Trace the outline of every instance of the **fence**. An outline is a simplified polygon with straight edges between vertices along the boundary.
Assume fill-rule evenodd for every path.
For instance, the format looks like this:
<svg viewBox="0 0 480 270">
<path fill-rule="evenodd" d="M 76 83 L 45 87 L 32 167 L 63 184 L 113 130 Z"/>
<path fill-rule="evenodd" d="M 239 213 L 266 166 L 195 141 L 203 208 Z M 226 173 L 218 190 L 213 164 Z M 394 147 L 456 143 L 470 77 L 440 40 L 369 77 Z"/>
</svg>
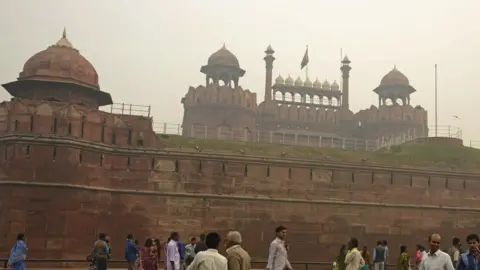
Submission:
<svg viewBox="0 0 480 270">
<path fill-rule="evenodd" d="M 206 126 L 193 125 L 188 127 L 177 124 L 165 123 L 154 123 L 153 128 L 156 133 L 163 134 L 180 135 L 192 138 L 226 140 L 248 142 L 276 144 L 335 148 L 358 151 L 375 151 L 381 148 L 387 148 L 420 138 L 434 135 L 428 130 L 434 130 L 434 127 L 430 128 L 423 128 L 419 132 L 414 128 L 409 129 L 402 133 L 388 136 L 383 136 L 373 140 L 369 140 L 354 138 L 339 137 L 332 134 L 313 132 L 306 130 L 296 130 L 288 129 L 284 130 L 266 131 L 262 130 L 238 129 L 222 126 L 214 128 Z M 461 138 L 461 129 L 451 126 L 437 126 L 437 130 L 436 134 L 441 137 Z"/>
<path fill-rule="evenodd" d="M 151 111 L 151 107 L 146 105 L 139 105 L 120 103 L 113 103 L 113 104 L 103 107 L 102 106 L 102 110 L 106 112 L 110 112 L 112 114 L 130 115 L 143 116 L 150 117 Z"/>
<path fill-rule="evenodd" d="M 468 141 L 466 146 L 473 148 L 480 149 L 480 141 L 475 140 L 471 140 L 469 141 Z"/>
</svg>

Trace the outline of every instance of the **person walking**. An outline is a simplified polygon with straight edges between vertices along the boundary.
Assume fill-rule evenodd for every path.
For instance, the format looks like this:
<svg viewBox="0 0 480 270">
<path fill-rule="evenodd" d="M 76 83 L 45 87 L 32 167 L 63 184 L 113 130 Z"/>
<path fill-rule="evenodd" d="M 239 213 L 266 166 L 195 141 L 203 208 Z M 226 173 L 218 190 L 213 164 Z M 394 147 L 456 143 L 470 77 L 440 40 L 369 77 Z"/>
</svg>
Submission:
<svg viewBox="0 0 480 270">
<path fill-rule="evenodd" d="M 99 233 L 99 235 L 98 240 L 94 243 L 93 254 L 93 261 L 94 269 L 97 270 L 106 270 L 107 268 L 108 262 L 108 258 L 110 253 L 110 249 L 108 244 L 106 241 L 106 237 L 107 237 L 105 233 Z"/>
<path fill-rule="evenodd" d="M 430 247 L 430 251 L 425 255 L 420 264 L 419 270 L 434 270 L 438 269 L 447 270 L 454 270 L 452 262 L 449 255 L 439 249 L 441 241 L 441 236 L 437 233 L 430 235 L 428 240 Z"/>
<path fill-rule="evenodd" d="M 396 269 L 397 270 L 409 270 L 410 266 L 409 260 L 409 256 L 407 252 L 407 248 L 405 245 L 401 245 L 400 248 L 400 254 L 397 260 Z"/>
<path fill-rule="evenodd" d="M 471 234 L 466 237 L 466 242 L 468 243 L 469 247 L 469 251 L 461 254 L 458 263 L 456 270 L 475 270 L 480 269 L 480 259 L 479 244 L 480 240 L 478 235 L 476 234 Z"/>
<path fill-rule="evenodd" d="M 27 248 L 25 235 L 23 233 L 19 233 L 17 236 L 17 240 L 11 250 L 10 253 L 8 260 L 7 265 L 13 269 L 11 270 L 24 270 L 26 269 L 25 264 L 28 248 Z"/>
<path fill-rule="evenodd" d="M 374 248 L 373 253 L 373 258 L 372 256 L 374 266 L 374 270 L 385 270 L 386 252 L 385 248 L 382 244 L 382 241 L 377 241 L 377 246 Z"/>
<path fill-rule="evenodd" d="M 226 247 L 227 258 L 228 264 L 228 270 L 251 270 L 251 258 L 249 254 L 245 251 L 241 245 L 242 243 L 242 239 L 241 234 L 237 231 L 232 231 L 227 234 L 225 247 Z"/>
<path fill-rule="evenodd" d="M 125 259 L 127 263 L 128 270 L 137 270 L 136 264 L 137 258 L 137 247 L 134 241 L 134 237 L 133 234 L 128 234 L 127 236 L 125 250 Z"/>
<path fill-rule="evenodd" d="M 167 270 L 180 270 L 181 265 L 180 262 L 180 255 L 177 243 L 179 239 L 180 236 L 178 232 L 172 232 L 170 238 L 171 240 L 168 242 L 167 247 L 167 252 L 165 261 L 166 267 Z"/>
<path fill-rule="evenodd" d="M 293 270 L 288 259 L 287 251 L 285 247 L 285 239 L 287 232 L 287 228 L 283 226 L 279 226 L 275 229 L 276 237 L 270 244 L 269 252 L 268 261 L 266 269 L 269 270 Z"/>
<path fill-rule="evenodd" d="M 219 246 L 221 241 L 220 235 L 215 232 L 210 232 L 205 238 L 205 243 L 207 247 L 207 250 L 198 253 L 195 257 L 191 264 L 188 266 L 187 270 L 228 270 L 228 266 L 227 259 L 222 255 L 218 251 Z"/>
<path fill-rule="evenodd" d="M 194 258 L 196 254 L 195 253 L 196 241 L 196 237 L 192 237 L 189 244 L 185 246 L 185 257 L 186 257 L 185 261 L 187 266 L 190 265 Z"/>
<path fill-rule="evenodd" d="M 349 251 L 346 256 L 345 259 L 346 270 L 358 270 L 362 268 L 365 263 L 365 262 L 358 249 L 358 240 L 355 238 L 351 238 L 348 244 L 348 247 Z"/>
</svg>

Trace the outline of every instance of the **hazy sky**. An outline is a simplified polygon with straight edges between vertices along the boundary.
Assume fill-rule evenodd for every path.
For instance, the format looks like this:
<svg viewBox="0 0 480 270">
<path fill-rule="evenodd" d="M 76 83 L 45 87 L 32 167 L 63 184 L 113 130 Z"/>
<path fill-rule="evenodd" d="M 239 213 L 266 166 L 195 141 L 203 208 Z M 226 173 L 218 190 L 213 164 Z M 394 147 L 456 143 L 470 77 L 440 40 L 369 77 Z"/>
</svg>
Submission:
<svg viewBox="0 0 480 270">
<path fill-rule="evenodd" d="M 480 58 L 480 25 L 478 21 L 480 0 L 404 0 L 400 1 L 380 0 L 344 0 L 338 1 L 310 0 L 240 0 L 88 0 L 76 1 L 54 0 L 0 0 L 0 7 L 0 79 L 1 83 L 15 80 L 24 63 L 30 56 L 54 43 L 60 38 L 64 25 L 71 43 L 96 67 L 102 91 L 110 92 L 115 102 L 151 105 L 155 122 L 182 123 L 183 109 L 180 99 L 186 94 L 189 86 L 204 84 L 204 76 L 199 70 L 211 54 L 224 44 L 238 57 L 241 67 L 247 71 L 239 83 L 257 94 L 258 102 L 263 101 L 264 91 L 265 64 L 263 60 L 265 48 L 270 44 L 275 49 L 274 78 L 279 74 L 305 78 L 305 72 L 300 70 L 300 62 L 307 44 L 310 52 L 309 77 L 313 80 L 318 76 L 320 80 L 340 81 L 340 47 L 351 60 L 350 104 L 353 112 L 379 103 L 377 97 L 372 91 L 379 83 L 381 78 L 395 66 L 409 78 L 411 83 L 418 91 L 412 95 L 412 105 L 421 105 L 429 111 L 429 126 L 434 125 L 434 64 L 438 64 L 438 91 L 439 125 L 454 125 L 462 127 L 464 140 L 480 140 L 479 105 L 480 87 L 478 62 Z M 9 99 L 8 93 L 2 91 L 0 99 Z M 454 119 L 452 115 L 460 116 L 460 120 Z"/>
</svg>

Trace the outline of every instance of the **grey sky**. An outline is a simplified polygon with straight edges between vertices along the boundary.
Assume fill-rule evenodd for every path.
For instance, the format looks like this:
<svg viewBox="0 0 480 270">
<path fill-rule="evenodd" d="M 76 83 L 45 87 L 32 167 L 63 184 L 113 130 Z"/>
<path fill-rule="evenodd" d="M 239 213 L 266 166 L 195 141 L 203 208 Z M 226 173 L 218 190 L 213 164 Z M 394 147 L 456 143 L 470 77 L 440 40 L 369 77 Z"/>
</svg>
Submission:
<svg viewBox="0 0 480 270">
<path fill-rule="evenodd" d="M 480 129 L 477 121 L 480 84 L 477 63 L 480 59 L 480 26 L 478 22 L 479 0 L 454 1 L 450 0 L 343 0 L 339 1 L 307 0 L 252 0 L 236 1 L 214 0 L 90 0 L 76 1 L 54 0 L 0 0 L 0 31 L 2 38 L 0 45 L 0 83 L 15 80 L 25 61 L 35 53 L 54 43 L 60 38 L 64 25 L 71 43 L 96 67 L 102 90 L 111 93 L 115 102 L 151 105 L 155 122 L 181 123 L 183 112 L 180 100 L 190 87 L 204 83 L 204 77 L 199 71 L 201 65 L 205 64 L 209 55 L 224 45 L 238 57 L 241 67 L 247 71 L 240 83 L 243 87 L 257 93 L 258 102 L 264 99 L 264 50 L 270 44 L 275 49 L 274 78 L 279 74 L 305 78 L 305 72 L 299 69 L 305 46 L 309 45 L 310 60 L 309 77 L 313 80 L 318 76 L 320 80 L 340 81 L 339 60 L 341 47 L 352 62 L 350 100 L 351 108 L 354 112 L 379 102 L 373 91 L 382 77 L 396 65 L 409 78 L 411 83 L 418 91 L 412 97 L 412 105 L 421 105 L 429 111 L 429 125 L 434 125 L 434 63 L 439 65 L 439 124 L 461 126 L 465 140 L 480 140 Z M 0 99 L 9 99 L 8 93 L 2 91 Z M 454 119 L 451 115 L 458 115 L 460 120 Z"/>
</svg>

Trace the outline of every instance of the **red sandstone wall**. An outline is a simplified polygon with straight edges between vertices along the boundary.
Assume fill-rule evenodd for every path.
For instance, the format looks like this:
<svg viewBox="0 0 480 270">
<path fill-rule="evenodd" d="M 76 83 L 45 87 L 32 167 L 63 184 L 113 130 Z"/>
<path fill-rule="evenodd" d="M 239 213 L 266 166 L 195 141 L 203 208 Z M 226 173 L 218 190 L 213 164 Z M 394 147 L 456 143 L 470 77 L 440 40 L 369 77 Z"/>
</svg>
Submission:
<svg viewBox="0 0 480 270">
<path fill-rule="evenodd" d="M 25 231 L 29 239 L 32 257 L 59 257 L 59 249 L 61 256 L 84 259 L 97 232 L 103 231 L 113 236 L 115 246 L 114 257 L 122 259 L 123 239 L 128 232 L 135 232 L 141 240 L 147 236 L 158 236 L 165 240 L 169 232 L 177 229 L 185 237 L 205 231 L 215 230 L 224 233 L 233 228 L 243 233 L 246 247 L 254 257 L 265 258 L 275 225 L 284 224 L 290 228 L 291 260 L 330 260 L 336 253 L 339 245 L 352 236 L 358 237 L 363 245 L 373 246 L 377 239 L 386 239 L 390 241 L 393 254 L 397 253 L 399 243 L 407 244 L 412 248 L 433 231 L 440 232 L 448 240 L 454 235 L 463 237 L 477 228 L 480 223 L 477 194 L 480 183 L 476 180 L 435 178 L 385 174 L 355 173 L 336 170 L 300 168 L 221 162 L 174 159 L 157 156 L 153 163 L 151 156 L 133 157 L 106 154 L 100 167 L 100 152 L 82 151 L 81 163 L 79 159 L 80 149 L 56 147 L 54 160 L 52 146 L 30 145 L 28 159 L 25 152 L 26 145 L 16 144 L 0 148 L 3 171 L 3 181 L 8 180 L 42 183 L 74 184 L 93 188 L 106 187 L 114 190 L 94 191 L 74 188 L 4 185 L 0 189 L 0 257 L 7 252 L 17 232 Z M 128 189 L 117 193 L 115 189 Z M 450 210 L 444 207 L 459 207 Z"/>
<path fill-rule="evenodd" d="M 123 118 L 96 111 L 81 111 L 76 106 L 51 103 L 33 104 L 20 100 L 0 105 L 0 131 L 7 135 L 0 138 L 0 257 L 5 257 L 18 231 L 25 231 L 29 240 L 30 256 L 34 258 L 61 257 L 84 259 L 98 232 L 104 231 L 114 238 L 114 258 L 122 258 L 123 240 L 127 233 L 134 232 L 141 239 L 147 236 L 158 236 L 165 240 L 170 231 L 177 230 L 186 238 L 193 234 L 213 230 L 224 233 L 233 228 L 243 233 L 246 247 L 253 257 L 263 258 L 267 257 L 267 247 L 273 236 L 273 227 L 283 223 L 290 228 L 291 260 L 332 260 L 340 244 L 345 243 L 351 235 L 371 247 L 377 239 L 389 239 L 392 253 L 396 254 L 400 243 L 408 244 L 411 248 L 434 231 L 439 232 L 448 240 L 454 235 L 463 237 L 477 228 L 480 223 L 477 193 L 480 187 L 479 177 L 468 179 L 420 176 L 414 171 L 405 174 L 373 173 L 363 170 L 320 168 L 300 162 L 292 162 L 288 165 L 279 165 L 277 160 L 235 161 L 228 160 L 214 161 L 215 155 L 205 156 L 203 160 L 191 155 L 180 155 L 156 152 L 153 148 L 158 146 L 147 120 Z M 136 148 L 134 136 L 132 145 L 128 144 L 128 129 L 138 132 L 145 131 L 145 148 Z M 101 127 L 105 120 L 105 140 L 101 140 Z M 112 145 L 111 137 L 115 130 L 116 144 Z M 53 133 L 53 119 L 57 119 L 56 131 Z M 8 138 L 8 134 L 22 135 Z"/>
</svg>

